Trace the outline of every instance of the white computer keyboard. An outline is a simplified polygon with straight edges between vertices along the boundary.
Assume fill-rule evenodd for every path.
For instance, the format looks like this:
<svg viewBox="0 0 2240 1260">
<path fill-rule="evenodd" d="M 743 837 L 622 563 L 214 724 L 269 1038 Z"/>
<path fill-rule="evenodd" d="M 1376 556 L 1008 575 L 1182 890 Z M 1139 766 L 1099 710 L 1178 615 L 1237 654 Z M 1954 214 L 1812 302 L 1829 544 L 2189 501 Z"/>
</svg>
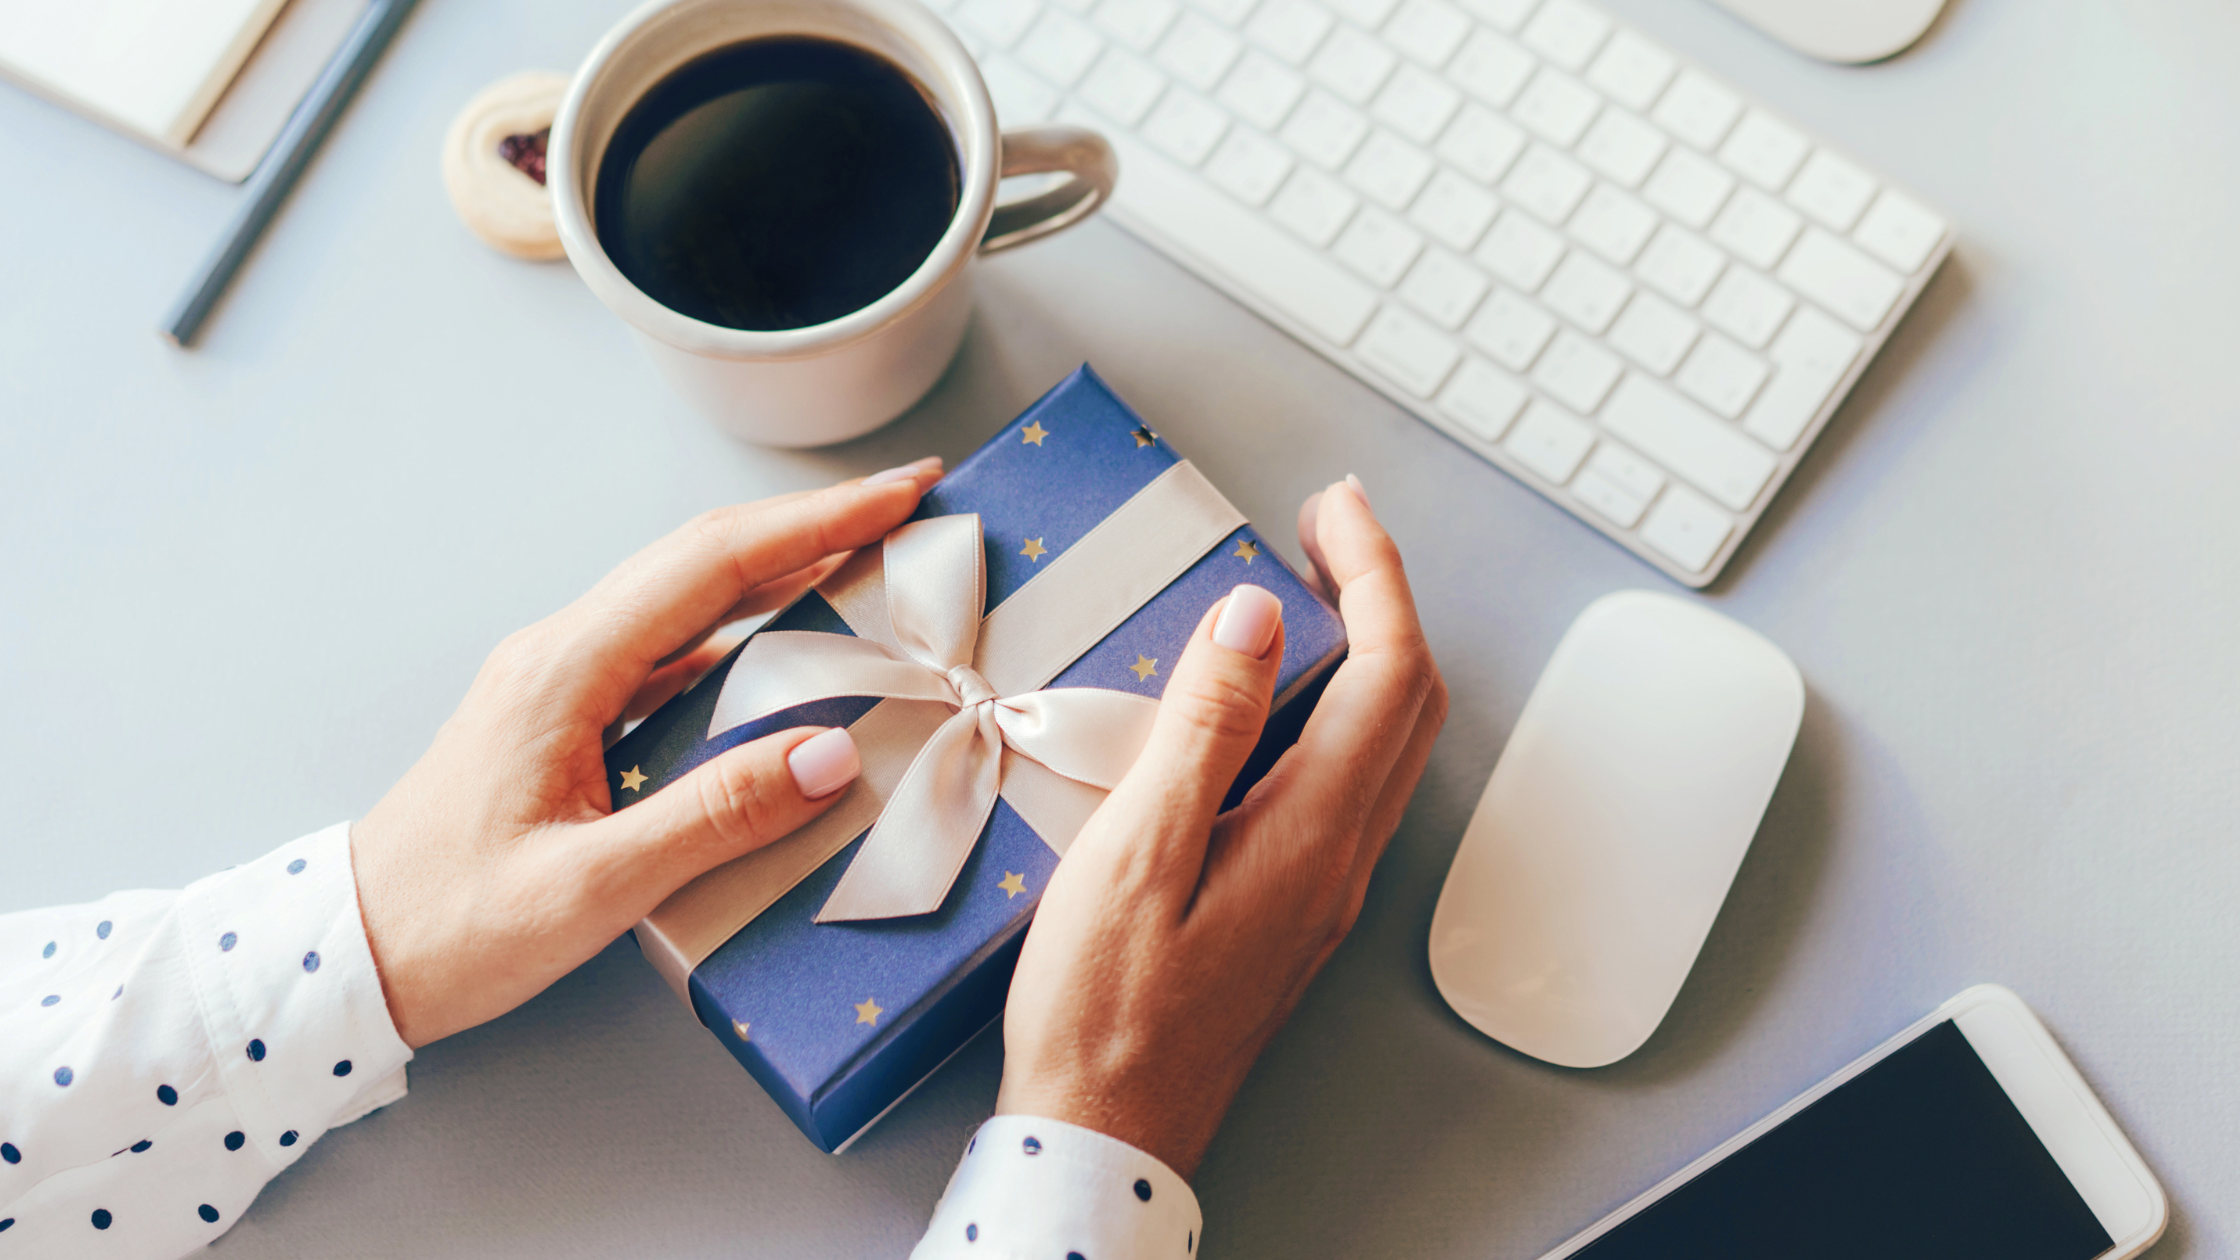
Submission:
<svg viewBox="0 0 2240 1260">
<path fill-rule="evenodd" d="M 980 61 L 1003 124 L 1078 121 L 1110 137 L 1123 165 L 1111 215 L 1281 327 L 1683 583 L 1702 587 L 1715 577 L 1951 246 L 1945 218 L 1638 33 L 1577 0 L 933 0 Z"/>
</svg>

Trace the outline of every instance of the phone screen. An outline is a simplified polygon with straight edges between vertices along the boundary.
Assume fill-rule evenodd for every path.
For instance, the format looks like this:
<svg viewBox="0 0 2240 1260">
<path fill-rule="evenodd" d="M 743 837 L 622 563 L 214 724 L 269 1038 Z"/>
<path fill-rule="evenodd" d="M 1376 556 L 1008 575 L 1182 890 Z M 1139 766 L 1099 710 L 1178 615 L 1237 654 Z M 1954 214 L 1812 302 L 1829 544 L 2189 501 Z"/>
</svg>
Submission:
<svg viewBox="0 0 2240 1260">
<path fill-rule="evenodd" d="M 2112 1247 L 2112 1240 L 1953 1021 L 1938 1024 L 1574 1254 L 1587 1260 L 1769 1260 L 1931 1257 L 1978 1260 L 2088 1260 Z"/>
</svg>

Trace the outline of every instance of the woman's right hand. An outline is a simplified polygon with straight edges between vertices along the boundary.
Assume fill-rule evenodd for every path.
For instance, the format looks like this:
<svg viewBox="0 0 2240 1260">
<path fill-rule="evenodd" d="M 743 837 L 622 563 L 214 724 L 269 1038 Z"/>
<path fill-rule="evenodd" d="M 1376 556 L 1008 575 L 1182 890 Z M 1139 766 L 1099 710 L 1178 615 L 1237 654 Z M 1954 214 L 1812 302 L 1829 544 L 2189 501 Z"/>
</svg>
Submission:
<svg viewBox="0 0 2240 1260">
<path fill-rule="evenodd" d="M 1234 810 L 1219 805 L 1259 738 L 1269 711 L 1283 642 L 1280 605 L 1266 590 L 1244 585 L 1207 612 L 1166 688 L 1154 732 L 1137 763 L 1073 842 L 1044 895 L 1014 979 L 1005 1019 L 1006 1060 L 997 1111 L 1055 1118 L 1120 1138 L 1190 1178 L 1248 1070 L 1357 917 L 1373 867 L 1400 820 L 1447 712 L 1447 691 L 1422 635 L 1398 553 L 1352 477 L 1309 499 L 1301 511 L 1301 540 L 1325 589 L 1337 597 L 1351 648 L 1296 744 Z"/>
</svg>

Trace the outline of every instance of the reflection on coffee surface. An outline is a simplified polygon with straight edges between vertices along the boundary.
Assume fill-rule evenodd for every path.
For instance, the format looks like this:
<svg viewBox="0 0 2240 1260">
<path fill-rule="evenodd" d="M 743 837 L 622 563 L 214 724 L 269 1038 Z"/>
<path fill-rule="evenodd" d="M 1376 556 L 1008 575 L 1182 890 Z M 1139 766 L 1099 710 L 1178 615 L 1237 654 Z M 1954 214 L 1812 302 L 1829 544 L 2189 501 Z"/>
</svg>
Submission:
<svg viewBox="0 0 2240 1260">
<path fill-rule="evenodd" d="M 596 180 L 594 214 L 601 246 L 629 280 L 664 306 L 705 322 L 743 330 L 781 330 L 824 323 L 868 305 L 900 285 L 929 255 L 956 213 L 960 179 L 954 141 L 924 92 L 902 69 L 868 51 L 821 38 L 781 37 L 746 41 L 705 54 L 667 76 L 630 109 L 608 146 Z"/>
</svg>

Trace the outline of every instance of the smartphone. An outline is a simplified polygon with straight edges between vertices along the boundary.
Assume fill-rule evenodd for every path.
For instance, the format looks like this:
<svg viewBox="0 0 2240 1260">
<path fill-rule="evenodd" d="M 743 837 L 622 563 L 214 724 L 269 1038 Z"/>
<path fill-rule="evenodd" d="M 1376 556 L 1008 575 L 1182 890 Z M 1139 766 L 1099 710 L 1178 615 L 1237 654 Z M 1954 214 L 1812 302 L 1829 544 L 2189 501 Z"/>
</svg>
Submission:
<svg viewBox="0 0 2240 1260">
<path fill-rule="evenodd" d="M 2167 1200 L 2159 1184 L 2041 1023 L 2013 992 L 1993 984 L 1962 992 L 1910 1027 L 1546 1255 L 1545 1260 L 1799 1260 L 1893 1260 L 2120 1260 L 2140 1254 L 2161 1235 L 2168 1217 Z"/>
</svg>

